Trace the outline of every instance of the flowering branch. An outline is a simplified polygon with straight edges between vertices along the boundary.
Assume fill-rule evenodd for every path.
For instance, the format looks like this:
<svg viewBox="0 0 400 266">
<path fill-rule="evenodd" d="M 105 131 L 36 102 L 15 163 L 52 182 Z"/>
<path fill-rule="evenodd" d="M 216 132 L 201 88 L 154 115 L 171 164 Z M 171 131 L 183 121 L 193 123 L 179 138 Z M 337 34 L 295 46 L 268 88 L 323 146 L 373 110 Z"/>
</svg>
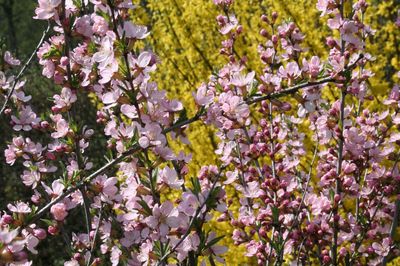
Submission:
<svg viewBox="0 0 400 266">
<path fill-rule="evenodd" d="M 36 47 L 29 58 L 19 72 L 15 78 L 13 84 L 12 88 L 10 89 L 2 106 L 0 110 L 0 116 L 3 114 L 14 92 L 19 80 L 20 80 L 27 69 L 31 63 L 37 52 L 43 43 L 46 37 L 46 36 L 50 29 L 50 22 L 48 22 L 48 24 L 46 28 L 43 32 L 42 36 L 38 43 Z"/>
</svg>

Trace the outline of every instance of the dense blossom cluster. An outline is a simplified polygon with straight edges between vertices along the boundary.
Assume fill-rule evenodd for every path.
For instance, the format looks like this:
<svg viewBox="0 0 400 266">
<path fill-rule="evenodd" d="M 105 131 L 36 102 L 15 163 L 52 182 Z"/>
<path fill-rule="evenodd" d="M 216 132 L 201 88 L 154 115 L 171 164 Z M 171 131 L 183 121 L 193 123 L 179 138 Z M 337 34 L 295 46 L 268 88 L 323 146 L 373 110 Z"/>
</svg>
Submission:
<svg viewBox="0 0 400 266">
<path fill-rule="evenodd" d="M 224 262 L 223 255 L 227 248 L 219 245 L 220 236 L 205 225 L 215 217 L 219 222 L 229 221 L 234 228 L 232 238 L 236 245 L 246 245 L 246 256 L 257 258 L 261 266 L 270 261 L 280 265 L 287 260 L 299 263 L 317 262 L 326 265 L 344 263 L 352 265 L 387 263 L 388 255 L 397 256 L 399 251 L 393 240 L 400 209 L 398 154 L 400 141 L 399 86 L 395 86 L 381 109 L 375 110 L 367 109 L 368 103 L 374 100 L 368 89 L 368 79 L 374 74 L 366 68 L 375 59 L 365 51 L 365 39 L 375 32 L 362 22 L 368 6 L 364 0 L 356 1 L 348 17 L 344 9 L 345 1 L 319 0 L 316 8 L 328 17 L 328 26 L 338 34 L 327 38 L 326 45 L 330 50 L 328 59 L 305 56 L 304 35 L 293 22 L 277 23 L 278 13 L 260 17 L 265 26 L 259 33 L 265 39 L 258 50 L 264 69 L 251 71 L 247 66 L 247 59 L 239 56 L 234 43 L 245 32 L 232 10 L 233 0 L 213 0 L 225 12 L 216 18 L 220 33 L 225 36 L 219 53 L 229 59 L 226 64 L 193 94 L 198 110 L 193 118 L 188 119 L 182 104 L 176 100 L 170 100 L 151 78 L 159 60 L 151 51 L 137 49 L 137 43 L 149 36 L 148 28 L 131 22 L 134 6 L 131 1 L 114 0 L 98 1 L 39 0 L 35 18 L 49 21 L 53 26 L 53 35 L 36 51 L 45 76 L 61 88 L 53 97 L 53 105 L 47 114 L 36 114 L 23 89 L 24 83 L 7 74 L 7 70 L 21 64 L 8 52 L 4 53 L 5 68 L 0 73 L 0 89 L 15 108 L 4 109 L 16 134 L 5 151 L 6 163 L 12 165 L 21 162 L 25 169 L 21 175 L 22 183 L 33 191 L 30 201 L 10 203 L 0 218 L 0 265 L 31 265 L 38 243 L 50 235 L 66 234 L 64 226 L 71 212 L 78 208 L 84 209 L 86 228 L 81 232 L 72 232 L 70 238 L 72 256 L 64 265 L 165 265 L 169 264 L 190 265 Z M 173 151 L 168 142 L 177 140 L 188 144 L 184 131 L 187 125 L 200 119 L 215 127 L 220 141 L 216 154 L 220 157 L 221 165 L 203 166 L 196 177 L 189 178 L 188 167 L 191 155 Z M 80 99 L 88 93 L 98 102 L 97 122 L 105 127 L 103 132 L 96 132 L 76 118 Z M 86 153 L 92 139 L 104 134 L 112 156 L 103 167 L 93 171 L 93 160 Z M 47 135 L 47 142 L 34 141 L 32 131 Z M 227 187 L 233 187 L 237 195 L 229 195 Z"/>
</svg>

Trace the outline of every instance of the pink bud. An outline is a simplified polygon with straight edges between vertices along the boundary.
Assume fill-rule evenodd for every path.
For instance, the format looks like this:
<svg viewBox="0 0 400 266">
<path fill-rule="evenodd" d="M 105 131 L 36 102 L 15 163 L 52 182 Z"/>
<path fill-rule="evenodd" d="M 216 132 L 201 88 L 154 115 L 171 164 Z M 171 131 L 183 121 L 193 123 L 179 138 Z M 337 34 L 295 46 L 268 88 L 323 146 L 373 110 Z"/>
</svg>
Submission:
<svg viewBox="0 0 400 266">
<path fill-rule="evenodd" d="M 74 259 L 78 261 L 82 260 L 83 257 L 82 256 L 80 253 L 75 253 L 73 256 Z"/>
<path fill-rule="evenodd" d="M 10 224 L 12 223 L 14 219 L 12 218 L 13 217 L 7 214 L 6 214 L 2 216 L 2 223 L 6 224 Z"/>
<path fill-rule="evenodd" d="M 35 194 L 36 195 L 32 195 L 31 200 L 35 205 L 38 205 L 40 202 L 40 196 L 39 196 Z"/>
<path fill-rule="evenodd" d="M 49 226 L 47 231 L 48 231 L 49 234 L 54 235 L 58 234 L 59 231 L 57 227 L 55 226 Z"/>
<path fill-rule="evenodd" d="M 28 255 L 26 251 L 20 251 L 20 252 L 13 254 L 14 259 L 17 261 L 23 261 L 27 259 L 28 257 Z"/>
<path fill-rule="evenodd" d="M 49 123 L 46 121 L 42 121 L 40 124 L 41 128 L 46 129 L 49 127 Z"/>
<path fill-rule="evenodd" d="M 328 264 L 330 262 L 331 258 L 327 255 L 326 254 L 323 258 L 323 260 L 324 264 Z"/>
<path fill-rule="evenodd" d="M 46 231 L 44 229 L 38 228 L 40 229 L 34 229 L 33 233 L 35 237 L 36 237 L 41 240 L 45 239 L 47 235 Z"/>
<path fill-rule="evenodd" d="M 270 22 L 268 18 L 264 13 L 261 17 L 261 20 L 266 23 L 270 23 Z"/>
<path fill-rule="evenodd" d="M 274 23 L 278 17 L 278 13 L 274 11 L 273 13 L 272 11 L 272 19 Z"/>
<path fill-rule="evenodd" d="M 241 25 L 239 25 L 236 30 L 237 35 L 238 34 L 241 34 L 243 31 L 243 26 Z"/>
<path fill-rule="evenodd" d="M 260 34 L 262 36 L 266 38 L 268 37 L 268 33 L 266 29 L 261 29 Z"/>
<path fill-rule="evenodd" d="M 9 115 L 11 114 L 12 110 L 10 108 L 6 108 L 4 111 L 4 114 Z"/>
</svg>

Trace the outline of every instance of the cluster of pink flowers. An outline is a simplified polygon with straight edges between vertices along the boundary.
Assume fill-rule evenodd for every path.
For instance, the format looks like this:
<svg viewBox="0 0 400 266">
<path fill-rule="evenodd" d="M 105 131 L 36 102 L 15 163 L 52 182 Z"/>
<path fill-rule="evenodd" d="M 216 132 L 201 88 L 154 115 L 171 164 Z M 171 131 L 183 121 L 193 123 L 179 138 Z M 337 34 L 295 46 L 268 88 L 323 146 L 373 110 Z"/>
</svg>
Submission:
<svg viewBox="0 0 400 266">
<path fill-rule="evenodd" d="M 222 43 L 221 54 L 227 56 L 229 62 L 208 83 L 201 86 L 195 96 L 199 108 L 206 108 L 205 123 L 218 127 L 219 146 L 216 151 L 225 167 L 226 185 L 240 192 L 238 216 L 229 209 L 220 220 L 230 220 L 235 229 L 232 236 L 236 245 L 246 245 L 248 256 L 257 258 L 260 265 L 270 262 L 281 264 L 291 255 L 295 262 L 307 265 L 313 257 L 322 265 L 352 264 L 380 264 L 387 261 L 388 254 L 398 254 L 399 250 L 392 244 L 398 211 L 395 202 L 399 192 L 398 143 L 398 87 L 396 85 L 381 110 L 370 110 L 366 107 L 374 98 L 368 89 L 368 80 L 373 74 L 366 66 L 374 58 L 364 51 L 366 38 L 374 33 L 361 19 L 367 8 L 366 2 L 362 0 L 354 3 L 352 17 L 344 17 L 344 1 L 318 1 L 317 7 L 324 15 L 329 14 L 328 26 L 339 33 L 340 39 L 327 37 L 329 56 L 325 62 L 317 56 L 306 57 L 302 45 L 304 36 L 293 22 L 277 25 L 277 13 L 260 17 L 266 27 L 259 32 L 267 40 L 259 46 L 260 61 L 266 66 L 260 71 L 250 71 L 245 58 L 236 58 L 233 46 L 243 29 L 230 11 L 228 5 L 223 5 L 224 11 L 229 17 L 218 15 L 217 20 L 221 33 L 228 37 Z M 328 90 L 339 99 L 332 104 L 322 96 Z M 251 112 L 254 102 L 258 113 Z"/>
<path fill-rule="evenodd" d="M 23 90 L 24 82 L 7 76 L 7 69 L 21 64 L 8 52 L 3 53 L 6 69 L 0 70 L 0 92 L 14 104 L 5 111 L 16 134 L 5 151 L 6 164 L 22 163 L 25 169 L 21 175 L 22 183 L 33 191 L 30 202 L 15 202 L 0 216 L 0 265 L 31 265 L 38 243 L 50 235 L 68 236 L 73 256 L 64 265 L 165 265 L 170 264 L 189 265 L 222 262 L 227 248 L 218 244 L 220 237 L 205 225 L 212 220 L 228 222 L 234 227 L 232 239 L 235 244 L 246 246 L 246 256 L 257 258 L 259 264 L 273 263 L 280 265 L 289 259 L 298 264 L 308 264 L 312 259 L 323 265 L 353 265 L 386 263 L 390 254 L 397 256 L 400 252 L 393 240 L 400 208 L 398 155 L 400 114 L 400 86 L 395 86 L 382 107 L 375 111 L 367 108 L 374 98 L 368 89 L 368 79 L 374 75 L 367 67 L 374 58 L 365 51 L 365 39 L 374 33 L 362 20 L 368 6 L 364 0 L 355 2 L 350 18 L 344 15 L 344 1 L 319 0 L 317 6 L 323 15 L 329 16 L 328 25 L 340 38 L 328 37 L 325 43 L 330 55 L 326 59 L 307 55 L 303 42 L 305 37 L 294 22 L 278 24 L 278 14 L 263 15 L 260 35 L 266 40 L 257 47 L 263 69 L 249 70 L 246 57 L 238 58 L 235 52 L 235 42 L 245 31 L 232 10 L 233 0 L 213 0 L 225 12 L 216 18 L 220 33 L 225 36 L 219 52 L 229 62 L 193 93 L 198 111 L 193 118 L 186 118 L 184 107 L 178 100 L 170 99 L 151 79 L 151 73 L 157 70 L 158 57 L 149 50 L 134 50 L 135 44 L 149 36 L 148 28 L 131 22 L 133 5 L 131 0 L 85 1 L 39 0 L 35 18 L 53 23 L 54 34 L 40 46 L 37 53 L 44 75 L 58 85 L 59 91 L 54 93 L 52 108 L 42 115 L 36 114 Z M 184 131 L 187 125 L 200 119 L 216 129 L 220 142 L 215 152 L 221 161 L 220 165 L 203 166 L 196 177 L 188 178 L 188 165 L 192 156 L 183 152 L 176 153 L 169 145 L 170 140 L 188 144 Z M 97 123 L 103 126 L 103 132 L 96 132 L 77 118 L 79 103 L 88 94 L 94 97 L 98 106 Z M 100 136 L 107 139 L 107 148 L 112 156 L 98 170 L 93 170 L 96 158 L 89 158 L 87 150 L 92 140 Z M 67 232 L 64 226 L 72 211 L 78 208 L 84 210 L 86 227 L 77 232 Z M 47 136 L 47 142 L 32 139 L 32 131 Z M 237 192 L 236 198 L 225 191 L 230 186 Z M 337 100 L 332 102 L 323 95 L 330 92 Z"/>
</svg>

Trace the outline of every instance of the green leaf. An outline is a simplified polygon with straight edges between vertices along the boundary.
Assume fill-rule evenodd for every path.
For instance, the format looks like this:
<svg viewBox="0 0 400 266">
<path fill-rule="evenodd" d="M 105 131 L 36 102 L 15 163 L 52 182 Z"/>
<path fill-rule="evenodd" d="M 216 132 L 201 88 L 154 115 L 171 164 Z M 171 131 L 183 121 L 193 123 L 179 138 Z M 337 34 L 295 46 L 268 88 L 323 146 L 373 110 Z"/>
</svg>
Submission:
<svg viewBox="0 0 400 266">
<path fill-rule="evenodd" d="M 193 188 L 191 191 L 194 193 L 192 194 L 198 195 L 201 191 L 201 186 L 199 181 L 198 178 L 194 177 L 191 177 L 191 181 Z"/>
<path fill-rule="evenodd" d="M 273 220 L 274 224 L 278 224 L 279 222 L 279 209 L 275 206 L 273 206 L 272 209 Z"/>
<path fill-rule="evenodd" d="M 46 53 L 44 54 L 42 58 L 45 59 L 56 58 L 60 58 L 62 56 L 62 52 L 55 47 L 53 46 L 51 46 L 50 50 Z"/>
<path fill-rule="evenodd" d="M 206 247 L 209 248 L 213 246 L 217 243 L 226 236 L 224 235 L 217 237 L 213 239 L 207 243 Z"/>
<path fill-rule="evenodd" d="M 152 211 L 145 201 L 143 200 L 142 200 L 138 202 L 142 207 L 146 213 L 148 215 L 152 215 Z"/>
<path fill-rule="evenodd" d="M 47 219 L 39 219 L 46 224 L 48 226 L 52 226 L 53 224 L 53 222 L 51 220 Z"/>
</svg>

